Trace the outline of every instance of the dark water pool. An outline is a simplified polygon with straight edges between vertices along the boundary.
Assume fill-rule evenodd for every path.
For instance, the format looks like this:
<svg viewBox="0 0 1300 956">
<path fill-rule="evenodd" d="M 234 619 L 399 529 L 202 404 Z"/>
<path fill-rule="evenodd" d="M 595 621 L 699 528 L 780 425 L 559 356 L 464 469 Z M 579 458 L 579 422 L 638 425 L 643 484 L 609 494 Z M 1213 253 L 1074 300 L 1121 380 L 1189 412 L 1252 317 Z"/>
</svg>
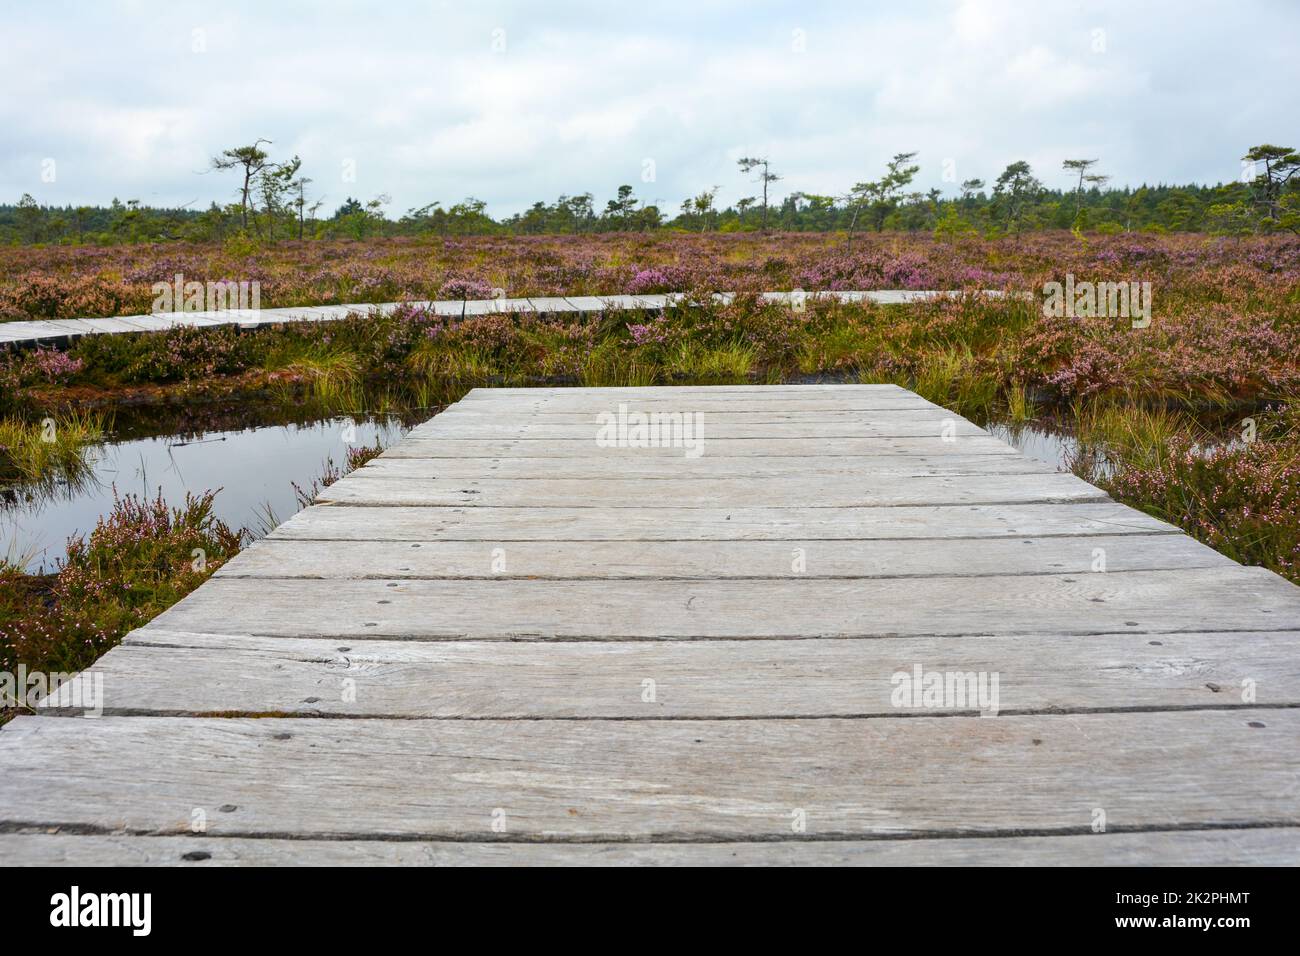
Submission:
<svg viewBox="0 0 1300 956">
<path fill-rule="evenodd" d="M 85 481 L 41 491 L 11 487 L 0 493 L 0 556 L 34 571 L 54 569 L 58 560 L 65 556 L 68 536 L 90 532 L 100 517 L 112 509 L 114 491 L 154 497 L 160 492 L 171 505 L 183 502 L 186 491 L 197 493 L 220 488 L 213 505 L 217 516 L 233 527 L 246 527 L 258 534 L 299 510 L 292 482 L 307 487 L 323 473 L 327 458 L 339 467 L 345 463 L 349 447 L 397 442 L 406 430 L 397 417 L 356 418 L 343 416 L 310 422 L 136 438 L 97 446 L 91 453 L 93 474 Z"/>
<path fill-rule="evenodd" d="M 996 437 L 1012 445 L 1029 458 L 1045 462 L 1062 470 L 1069 470 L 1069 463 L 1077 452 L 1077 443 L 1074 438 L 1059 428 L 1036 423 L 1012 425 L 987 423 L 982 426 Z"/>
<path fill-rule="evenodd" d="M 405 434 L 408 425 L 434 413 L 432 409 L 404 420 L 387 416 L 358 417 L 340 416 L 295 423 L 256 424 L 224 428 L 186 423 L 184 431 L 136 437 L 140 431 L 166 424 L 123 421 L 117 431 L 125 438 L 96 447 L 92 453 L 92 475 L 86 481 L 44 490 L 16 488 L 0 489 L 0 556 L 34 571 L 53 570 L 65 554 L 68 537 L 89 532 L 112 507 L 114 494 L 161 495 L 172 505 L 181 504 L 187 491 L 197 494 L 220 488 L 213 505 L 217 516 L 233 527 L 245 527 L 257 535 L 293 515 L 299 507 L 293 483 L 306 488 L 323 473 L 327 460 L 342 467 L 349 447 L 393 444 Z M 1074 448 L 1073 439 L 1051 426 L 1036 424 L 1017 426 L 988 424 L 989 430 L 1030 456 L 1064 469 Z M 258 414 L 256 410 L 242 409 L 241 425 Z"/>
</svg>

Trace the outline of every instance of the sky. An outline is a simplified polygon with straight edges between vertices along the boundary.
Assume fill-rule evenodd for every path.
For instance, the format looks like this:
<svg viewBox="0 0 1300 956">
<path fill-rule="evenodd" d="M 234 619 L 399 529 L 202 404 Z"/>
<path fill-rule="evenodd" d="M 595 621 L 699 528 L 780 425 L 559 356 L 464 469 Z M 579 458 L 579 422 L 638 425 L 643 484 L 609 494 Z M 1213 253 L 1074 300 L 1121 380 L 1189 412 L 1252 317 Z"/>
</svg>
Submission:
<svg viewBox="0 0 1300 956">
<path fill-rule="evenodd" d="M 773 199 L 794 191 L 839 196 L 856 182 L 876 178 L 896 152 L 917 151 L 917 187 L 953 193 L 965 178 L 993 180 L 1010 161 L 1027 160 L 1046 185 L 1067 187 L 1063 158 L 1095 158 L 1114 184 L 1219 182 L 1242 178 L 1240 156 L 1258 142 L 1300 146 L 1300 1 L 1075 2 L 983 0 L 892 2 L 677 2 L 631 3 L 272 0 L 237 2 L 3 0 L 0 4 L 0 202 L 14 202 L 25 192 L 50 205 L 106 203 L 115 197 L 159 207 L 234 201 L 236 174 L 208 169 L 214 153 L 264 137 L 275 159 L 298 154 L 326 213 L 352 195 L 364 201 L 386 194 L 390 217 L 424 204 L 478 197 L 497 218 L 565 194 L 594 192 L 598 209 L 625 182 L 644 200 L 674 212 L 684 198 L 716 185 L 720 207 L 760 189 L 735 163 L 742 156 L 765 156 L 782 179 L 773 186 Z"/>
</svg>

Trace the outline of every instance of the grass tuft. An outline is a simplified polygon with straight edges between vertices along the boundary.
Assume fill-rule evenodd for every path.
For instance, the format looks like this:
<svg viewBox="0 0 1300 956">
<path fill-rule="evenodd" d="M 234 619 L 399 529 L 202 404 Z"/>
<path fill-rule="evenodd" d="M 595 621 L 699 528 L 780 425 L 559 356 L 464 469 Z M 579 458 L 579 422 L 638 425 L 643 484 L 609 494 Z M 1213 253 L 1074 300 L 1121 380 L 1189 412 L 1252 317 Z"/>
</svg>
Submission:
<svg viewBox="0 0 1300 956">
<path fill-rule="evenodd" d="M 33 421 L 11 417 L 0 418 L 0 481 L 42 482 L 52 480 L 76 481 L 89 473 L 90 466 L 86 459 L 89 446 L 103 441 L 107 428 L 107 419 L 102 413 L 90 411 L 68 413 Z"/>
</svg>

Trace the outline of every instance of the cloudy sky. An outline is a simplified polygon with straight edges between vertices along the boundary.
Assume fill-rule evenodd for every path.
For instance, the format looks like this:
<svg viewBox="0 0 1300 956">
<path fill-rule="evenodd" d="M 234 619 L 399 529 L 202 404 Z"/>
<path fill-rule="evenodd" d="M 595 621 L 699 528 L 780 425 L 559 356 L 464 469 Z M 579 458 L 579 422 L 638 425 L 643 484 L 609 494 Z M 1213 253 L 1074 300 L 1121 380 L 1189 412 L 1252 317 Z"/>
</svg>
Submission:
<svg viewBox="0 0 1300 956">
<path fill-rule="evenodd" d="M 689 194 L 718 184 L 721 205 L 756 191 L 734 162 L 743 155 L 766 155 L 783 178 L 775 190 L 836 194 L 877 173 L 893 152 L 918 150 L 919 185 L 952 191 L 962 178 L 993 178 L 1010 160 L 1027 159 L 1047 184 L 1067 185 L 1062 158 L 1097 157 L 1116 183 L 1222 181 L 1240 177 L 1240 156 L 1250 144 L 1300 142 L 1300 3 L 1293 0 L 1067 2 L 982 0 L 891 3 L 674 2 L 631 3 L 260 0 L 256 2 L 6 2 L 0 39 L 1 201 L 14 202 L 24 191 L 49 204 L 105 202 L 116 196 L 158 206 L 233 200 L 235 174 L 205 171 L 214 152 L 264 137 L 278 158 L 297 153 L 329 211 L 347 196 L 391 195 L 390 215 L 431 202 L 481 197 L 497 217 L 564 194 L 592 191 L 600 206 L 621 183 L 632 183 L 640 197 L 674 210 Z"/>
</svg>

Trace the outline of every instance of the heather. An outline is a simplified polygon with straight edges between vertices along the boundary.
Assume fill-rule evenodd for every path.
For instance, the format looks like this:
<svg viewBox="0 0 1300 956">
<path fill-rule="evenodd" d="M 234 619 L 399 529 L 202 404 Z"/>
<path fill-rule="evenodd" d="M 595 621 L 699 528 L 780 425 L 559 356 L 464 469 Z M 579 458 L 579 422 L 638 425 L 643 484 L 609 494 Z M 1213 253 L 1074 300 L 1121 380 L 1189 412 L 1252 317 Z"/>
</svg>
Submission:
<svg viewBox="0 0 1300 956">
<path fill-rule="evenodd" d="M 193 590 L 241 547 L 245 537 L 214 518 L 212 511 L 213 491 L 200 495 L 188 495 L 181 506 L 171 507 L 159 497 L 151 500 L 129 495 L 118 498 L 112 513 L 101 517 L 93 531 L 69 542 L 67 560 L 54 575 L 33 576 L 0 562 L 0 671 L 15 672 L 20 663 L 30 671 L 73 672 L 87 667 L 131 629 L 140 626 Z"/>
<path fill-rule="evenodd" d="M 214 516 L 213 503 L 218 491 L 187 495 L 182 505 L 173 508 L 161 497 L 119 496 L 114 491 L 114 507 L 90 533 L 68 541 L 67 556 L 53 575 L 32 575 L 0 559 L 0 672 L 15 673 L 21 664 L 30 672 L 71 673 L 87 667 L 131 630 L 142 625 L 188 594 L 241 549 L 251 532 L 233 529 Z M 305 488 L 293 485 L 300 508 L 309 505 L 320 490 L 381 453 L 383 448 L 377 443 L 348 449 L 343 465 L 326 460 L 321 476 Z M 0 708 L 0 724 L 14 714 Z"/>
<path fill-rule="evenodd" d="M 1166 301 L 1261 306 L 1280 296 L 1294 303 L 1300 272 L 1300 240 L 1285 235 L 1238 238 L 1192 234 L 1083 235 L 1061 230 L 999 239 L 965 235 L 945 240 L 924 234 L 874 233 L 851 237 L 833 233 L 622 233 L 579 235 L 373 238 L 363 242 L 340 240 L 260 242 L 241 239 L 224 242 L 106 246 L 0 247 L 0 319 L 59 318 L 139 314 L 151 311 L 154 282 L 172 283 L 178 273 L 190 282 L 257 281 L 261 307 L 489 297 L 494 288 L 516 297 L 706 290 L 742 291 L 856 289 L 1036 289 L 1069 271 L 1082 280 L 1138 278 L 1152 281 Z"/>
<path fill-rule="evenodd" d="M 1283 416 L 1267 416 L 1263 429 L 1253 437 L 1207 448 L 1187 433 L 1175 435 L 1138 461 L 1127 464 L 1101 484 L 1117 498 L 1181 528 L 1227 556 L 1245 564 L 1263 566 L 1300 584 L 1300 437 Z"/>
<path fill-rule="evenodd" d="M 844 236 L 799 234 L 611 235 L 375 239 L 365 243 L 332 242 L 0 249 L 0 301 L 7 295 L 11 314 L 65 315 L 81 310 L 81 286 L 98 282 L 126 312 L 147 308 L 152 280 L 251 278 L 263 282 L 262 304 L 408 299 L 409 305 L 385 317 L 361 308 L 347 320 L 258 328 L 179 328 L 165 333 L 86 337 L 67 350 L 16 351 L 0 361 L 0 410 L 30 419 L 121 402 L 198 406 L 217 398 L 270 401 L 289 408 L 310 403 L 340 411 L 427 408 L 457 399 L 475 385 L 570 384 L 597 385 L 798 380 L 810 377 L 896 382 L 969 415 L 1015 419 L 1088 402 L 1124 401 L 1198 409 L 1248 409 L 1296 395 L 1300 326 L 1300 241 L 1289 238 L 1041 232 L 1015 238 L 942 240 L 907 234 Z M 454 319 L 432 316 L 419 303 L 431 297 L 479 297 L 498 289 L 515 296 L 687 290 L 697 304 L 651 313 L 525 315 Z M 1068 275 L 1078 281 L 1151 282 L 1153 322 L 1142 329 L 1123 318 L 1045 317 L 1040 287 Z M 805 312 L 758 300 L 754 292 L 797 287 L 809 290 L 932 288 L 956 292 L 952 299 L 905 306 L 844 305 L 811 299 Z M 730 305 L 715 304 L 708 293 L 723 289 L 737 293 Z"/>
<path fill-rule="evenodd" d="M 364 243 L 333 242 L 0 249 L 0 311 L 13 317 L 86 315 L 82 286 L 113 288 L 99 312 L 148 310 L 152 281 L 254 279 L 262 283 L 262 305 L 409 300 L 393 317 L 358 313 L 346 322 L 292 324 L 255 330 L 182 328 L 160 334 L 87 337 L 63 352 L 19 352 L 0 365 L 8 405 L 48 408 L 145 387 L 184 400 L 217 386 L 296 402 L 314 396 L 348 409 L 382 393 L 395 404 L 420 406 L 453 399 L 473 384 L 582 383 L 767 380 L 822 375 L 901 382 L 967 412 L 992 413 L 1026 397 L 1040 407 L 1118 395 L 1195 407 L 1232 407 L 1285 398 L 1295 393 L 1300 317 L 1300 241 L 1281 237 L 1224 238 L 1195 235 L 1086 235 L 1060 231 L 997 239 L 878 234 L 854 237 L 799 234 L 612 235 L 377 239 Z M 512 297 L 665 291 L 690 291 L 699 306 L 585 319 L 562 315 L 440 319 L 420 308 L 425 299 L 487 297 L 497 288 Z M 1079 281 L 1151 282 L 1154 321 L 1141 330 L 1122 319 L 1048 318 L 1041 313 L 1041 285 L 1068 275 Z M 761 302 L 751 293 L 794 288 L 810 291 L 889 288 L 953 290 L 954 300 L 899 307 L 837 305 L 811 300 L 805 313 Z M 711 304 L 709 292 L 737 292 L 731 306 Z M 983 289 L 1030 296 L 980 297 Z"/>
</svg>

